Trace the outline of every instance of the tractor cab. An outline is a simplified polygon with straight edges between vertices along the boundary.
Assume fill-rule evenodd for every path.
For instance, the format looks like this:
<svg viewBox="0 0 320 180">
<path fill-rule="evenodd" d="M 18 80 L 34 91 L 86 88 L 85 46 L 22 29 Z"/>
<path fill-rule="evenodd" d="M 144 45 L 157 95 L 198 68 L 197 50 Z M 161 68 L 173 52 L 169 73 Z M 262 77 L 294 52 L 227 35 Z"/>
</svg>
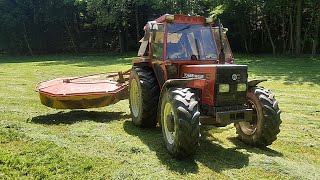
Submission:
<svg viewBox="0 0 320 180">
<path fill-rule="evenodd" d="M 210 19 L 199 16 L 173 15 L 164 15 L 156 20 L 148 22 L 148 23 L 145 27 L 145 36 L 141 40 L 141 46 L 139 50 L 138 55 L 144 58 L 155 60 L 158 60 L 170 62 L 201 61 L 207 61 L 207 63 L 217 64 L 219 61 L 219 55 L 221 52 L 221 46 L 223 47 L 225 54 L 225 58 L 224 62 L 233 63 L 233 56 L 226 35 L 227 29 L 222 27 L 222 39 L 219 35 L 219 27 L 212 27 L 212 20 Z"/>
</svg>

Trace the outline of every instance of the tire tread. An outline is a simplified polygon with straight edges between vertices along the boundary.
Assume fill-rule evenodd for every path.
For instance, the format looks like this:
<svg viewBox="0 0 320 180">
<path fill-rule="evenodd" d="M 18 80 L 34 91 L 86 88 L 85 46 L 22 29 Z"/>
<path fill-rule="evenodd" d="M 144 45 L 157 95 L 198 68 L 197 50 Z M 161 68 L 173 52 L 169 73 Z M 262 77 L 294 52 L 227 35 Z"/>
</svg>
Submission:
<svg viewBox="0 0 320 180">
<path fill-rule="evenodd" d="M 151 128 L 156 127 L 157 121 L 157 110 L 159 100 L 160 90 L 158 82 L 152 68 L 147 66 L 134 66 L 133 68 L 136 72 L 138 76 L 138 78 L 140 82 L 141 87 L 142 105 L 142 110 L 141 123 L 140 127 L 147 128 Z"/>
<path fill-rule="evenodd" d="M 239 138 L 246 143 L 247 143 L 254 146 L 260 147 L 264 147 L 270 145 L 277 139 L 277 135 L 280 131 L 280 125 L 282 122 L 280 118 L 280 115 L 281 111 L 279 108 L 278 102 L 276 100 L 273 94 L 268 90 L 261 87 L 254 87 L 249 91 L 253 92 L 254 96 L 259 99 L 263 112 L 263 116 L 261 133 L 256 136 L 258 138 L 254 139 L 253 139 L 244 134 L 241 129 L 239 124 L 237 123 L 236 125 L 238 137 Z"/>
</svg>

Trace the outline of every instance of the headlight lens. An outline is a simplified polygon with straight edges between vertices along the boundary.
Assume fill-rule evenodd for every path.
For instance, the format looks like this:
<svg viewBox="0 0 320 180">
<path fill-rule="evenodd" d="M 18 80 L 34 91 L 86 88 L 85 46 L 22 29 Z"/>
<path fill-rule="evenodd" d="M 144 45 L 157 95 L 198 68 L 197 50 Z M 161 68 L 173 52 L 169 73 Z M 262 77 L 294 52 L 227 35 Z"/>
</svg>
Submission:
<svg viewBox="0 0 320 180">
<path fill-rule="evenodd" d="M 219 92 L 229 92 L 230 88 L 229 84 L 220 84 L 219 87 Z"/>
<path fill-rule="evenodd" d="M 243 83 L 241 83 L 237 85 L 237 91 L 246 91 L 247 87 L 247 85 Z"/>
</svg>

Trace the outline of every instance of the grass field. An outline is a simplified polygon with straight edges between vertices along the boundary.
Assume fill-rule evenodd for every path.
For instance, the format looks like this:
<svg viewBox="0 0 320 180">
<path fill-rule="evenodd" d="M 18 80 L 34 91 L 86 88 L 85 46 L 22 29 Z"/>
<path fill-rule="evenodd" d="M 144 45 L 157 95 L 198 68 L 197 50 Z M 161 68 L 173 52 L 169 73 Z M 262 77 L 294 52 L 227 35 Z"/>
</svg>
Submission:
<svg viewBox="0 0 320 180">
<path fill-rule="evenodd" d="M 240 56 L 236 59 L 238 64 L 249 64 L 250 78 L 266 78 L 270 80 L 260 85 L 270 88 L 275 94 L 282 112 L 281 116 L 282 120 L 281 131 L 276 142 L 265 149 L 253 148 L 244 144 L 236 139 L 235 129 L 232 124 L 223 128 L 203 127 L 200 147 L 193 158 L 180 161 L 174 159 L 166 151 L 160 128 L 152 129 L 140 129 L 132 125 L 127 100 L 118 103 L 104 108 L 85 110 L 70 111 L 54 110 L 41 105 L 38 96 L 34 89 L 37 82 L 57 77 L 74 76 L 103 72 L 125 70 L 130 68 L 132 56 L 117 56 L 88 55 L 84 56 L 50 56 L 26 57 L 0 56 L 0 179 L 125 179 L 271 179 L 320 179 L 320 58 L 291 58 L 263 56 L 256 57 L 248 56 Z"/>
</svg>

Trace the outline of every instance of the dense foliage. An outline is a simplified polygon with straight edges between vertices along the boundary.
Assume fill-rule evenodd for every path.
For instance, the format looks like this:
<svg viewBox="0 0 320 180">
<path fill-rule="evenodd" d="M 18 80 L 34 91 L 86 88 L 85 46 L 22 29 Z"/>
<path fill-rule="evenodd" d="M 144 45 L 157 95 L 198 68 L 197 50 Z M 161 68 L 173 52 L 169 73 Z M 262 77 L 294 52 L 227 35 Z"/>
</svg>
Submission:
<svg viewBox="0 0 320 180">
<path fill-rule="evenodd" d="M 320 19 L 320 4 L 318 0 L 194 0 L 0 0 L 0 51 L 7 53 L 26 54 L 63 53 L 104 52 L 120 52 L 136 50 L 138 46 L 138 41 L 143 34 L 143 27 L 146 22 L 166 13 L 175 13 L 194 14 L 206 16 L 211 16 L 222 19 L 224 26 L 229 28 L 229 37 L 234 51 L 252 53 L 271 53 L 299 54 L 303 53 L 314 54 L 319 53 L 318 43 L 320 39 L 319 35 Z"/>
</svg>

